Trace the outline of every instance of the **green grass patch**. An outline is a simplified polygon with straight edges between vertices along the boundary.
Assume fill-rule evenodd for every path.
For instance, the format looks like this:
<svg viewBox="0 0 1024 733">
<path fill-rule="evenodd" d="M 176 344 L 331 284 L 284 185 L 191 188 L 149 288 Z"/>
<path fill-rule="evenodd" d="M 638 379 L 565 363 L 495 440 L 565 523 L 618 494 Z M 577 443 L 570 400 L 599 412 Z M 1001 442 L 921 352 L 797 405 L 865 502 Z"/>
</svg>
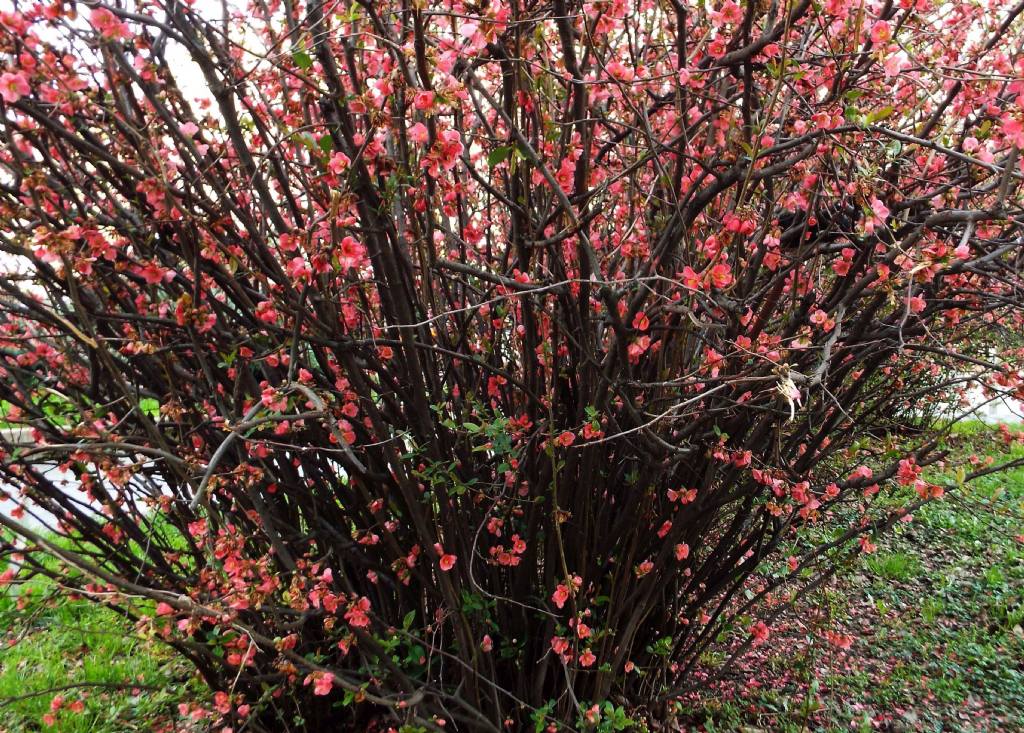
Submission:
<svg viewBox="0 0 1024 733">
<path fill-rule="evenodd" d="M 830 731 L 981 731 L 1024 730 L 1024 551 L 1024 467 L 986 476 L 957 487 L 957 467 L 972 471 L 1024 457 L 1024 445 L 1005 446 L 999 433 L 979 422 L 956 426 L 943 447 L 951 452 L 945 464 L 930 467 L 923 478 L 950 488 L 944 498 L 916 510 L 913 521 L 876 540 L 878 549 L 841 568 L 832 584 L 811 595 L 793 614 L 799 622 L 777 650 L 748 664 L 735 688 L 712 694 L 732 699 L 726 704 L 702 700 L 686 710 L 687 730 Z M 917 499 L 914 490 L 889 487 L 877 498 L 880 506 L 896 507 Z M 825 629 L 839 629 L 855 638 L 851 651 L 840 653 L 824 639 Z"/>
<path fill-rule="evenodd" d="M 906 581 L 920 573 L 922 569 L 920 561 L 915 556 L 900 552 L 870 555 L 866 560 L 865 564 L 869 571 L 875 576 L 889 580 Z"/>
<path fill-rule="evenodd" d="M 69 592 L 41 574 L 0 589 L 0 733 L 53 730 L 62 733 L 117 733 L 154 730 L 158 723 L 175 715 L 177 702 L 192 699 L 201 689 L 188 665 L 161 641 L 141 636 L 132 620 L 111 608 Z M 135 613 L 151 611 L 152 602 L 137 603 Z M 38 558 L 53 570 L 58 562 L 51 558 Z M 54 540 L 68 548 L 69 542 Z"/>
<path fill-rule="evenodd" d="M 7 733 L 51 728 L 62 733 L 102 733 L 120 731 L 151 731 L 155 722 L 168 716 L 187 690 L 180 682 L 187 672 L 165 646 L 137 637 L 129 621 L 110 609 L 80 599 L 68 598 L 45 581 L 33 581 L 29 588 L 21 588 L 22 604 L 13 593 L 0 596 L 0 628 L 4 629 L 0 654 L 0 718 Z M 55 711 L 50 707 L 58 694 L 65 703 Z M 47 726 L 47 714 L 53 715 L 52 726 Z"/>
</svg>

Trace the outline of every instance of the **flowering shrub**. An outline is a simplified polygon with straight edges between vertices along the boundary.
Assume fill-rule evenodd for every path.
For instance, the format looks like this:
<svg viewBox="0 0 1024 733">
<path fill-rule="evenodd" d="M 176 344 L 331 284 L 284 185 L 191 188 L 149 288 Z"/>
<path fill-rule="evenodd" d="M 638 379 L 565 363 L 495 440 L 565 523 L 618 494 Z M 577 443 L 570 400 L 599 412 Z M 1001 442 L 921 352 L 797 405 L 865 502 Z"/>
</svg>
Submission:
<svg viewBox="0 0 1024 733">
<path fill-rule="evenodd" d="M 892 486 L 914 486 L 926 502 L 946 490 L 921 478 L 965 388 L 979 385 L 991 396 L 1022 396 L 1020 151 L 1024 136 L 1022 4 L 791 0 L 786 3 L 524 2 L 255 1 L 243 8 L 188 0 L 36 4 L 0 13 L 0 250 L 0 392 L 4 411 L 0 471 L 15 508 L 0 524 L 21 536 L 20 565 L 2 577 L 41 571 L 127 614 L 190 659 L 216 695 L 182 707 L 185 721 L 251 730 L 619 730 L 644 715 L 665 716 L 709 648 L 730 657 L 774 640 L 763 602 L 820 583 L 838 551 L 871 551 L 873 537 L 914 509 L 888 500 Z M 895 429 L 907 439 L 899 451 L 884 436 Z M 966 467 L 963 481 L 997 467 Z"/>
</svg>

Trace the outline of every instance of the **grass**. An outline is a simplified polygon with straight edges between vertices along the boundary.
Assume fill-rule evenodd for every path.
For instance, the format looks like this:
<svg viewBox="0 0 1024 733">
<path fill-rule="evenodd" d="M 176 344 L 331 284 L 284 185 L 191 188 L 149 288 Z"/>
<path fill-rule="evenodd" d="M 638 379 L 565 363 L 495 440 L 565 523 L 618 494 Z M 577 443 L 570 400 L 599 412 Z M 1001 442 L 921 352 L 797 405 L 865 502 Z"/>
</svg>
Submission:
<svg viewBox="0 0 1024 733">
<path fill-rule="evenodd" d="M 868 556 L 865 561 L 866 568 L 872 575 L 885 580 L 906 581 L 922 572 L 921 564 L 917 557 L 903 552 L 888 553 Z"/>
<path fill-rule="evenodd" d="M 123 733 L 155 730 L 176 711 L 176 703 L 194 694 L 188 667 L 165 646 L 136 632 L 132 622 L 111 609 L 62 592 L 51 580 L 38 576 L 16 586 L 0 590 L 0 733 L 19 733 L 31 731 L 53 731 L 61 733 Z"/>
<path fill-rule="evenodd" d="M 797 731 L 1024 731 L 1024 472 L 1024 468 L 984 477 L 917 511 L 914 521 L 877 541 L 878 549 L 842 571 L 832 584 L 794 610 L 801 633 L 791 632 L 785 643 L 749 662 L 740 685 L 711 693 L 684 711 L 689 731 Z M 951 441 L 957 455 L 994 455 L 999 460 L 1024 457 L 1022 445 L 1005 453 L 995 437 L 973 425 L 957 431 Z M 823 641 L 823 627 L 853 635 L 855 640 L 849 652 L 840 651 Z M 933 473 L 929 480 L 953 482 L 952 476 Z"/>
</svg>

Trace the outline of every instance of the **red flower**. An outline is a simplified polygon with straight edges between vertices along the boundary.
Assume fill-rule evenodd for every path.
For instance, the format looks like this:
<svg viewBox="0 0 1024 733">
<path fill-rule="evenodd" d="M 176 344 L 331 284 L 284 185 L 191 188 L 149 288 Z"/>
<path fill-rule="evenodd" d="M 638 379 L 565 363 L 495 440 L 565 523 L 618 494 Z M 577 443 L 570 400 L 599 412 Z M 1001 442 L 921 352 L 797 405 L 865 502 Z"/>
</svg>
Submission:
<svg viewBox="0 0 1024 733">
<path fill-rule="evenodd" d="M 826 632 L 826 638 L 831 645 L 843 650 L 849 650 L 852 646 L 854 639 L 852 635 L 834 632 L 830 630 Z"/>
<path fill-rule="evenodd" d="M 569 642 L 565 638 L 556 636 L 551 639 L 551 645 L 552 649 L 556 654 L 563 655 L 566 653 L 569 647 Z"/>
<path fill-rule="evenodd" d="M 769 627 L 762 621 L 758 621 L 750 629 L 753 639 L 753 645 L 758 646 L 764 643 L 768 638 L 770 634 Z"/>
<path fill-rule="evenodd" d="M 154 285 L 166 280 L 168 282 L 174 278 L 174 272 L 161 267 L 155 263 L 151 262 L 143 266 L 136 269 L 136 273 L 142 277 L 147 284 Z"/>
<path fill-rule="evenodd" d="M 713 286 L 720 289 L 728 287 L 733 282 L 733 277 L 730 269 L 727 264 L 722 263 L 712 266 L 710 272 L 710 279 Z"/>
<path fill-rule="evenodd" d="M 347 623 L 352 627 L 363 628 L 369 626 L 370 622 L 368 614 L 372 605 L 366 596 L 360 598 L 349 607 L 344 616 Z"/>
</svg>

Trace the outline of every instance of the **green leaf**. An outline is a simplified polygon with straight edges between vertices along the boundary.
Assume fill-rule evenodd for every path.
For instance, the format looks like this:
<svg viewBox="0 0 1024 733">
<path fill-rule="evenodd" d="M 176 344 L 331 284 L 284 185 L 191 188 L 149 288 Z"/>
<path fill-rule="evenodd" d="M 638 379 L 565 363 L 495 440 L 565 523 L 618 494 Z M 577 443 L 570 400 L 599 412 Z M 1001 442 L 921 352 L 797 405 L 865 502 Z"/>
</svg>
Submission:
<svg viewBox="0 0 1024 733">
<path fill-rule="evenodd" d="M 408 664 L 416 666 L 420 665 L 421 661 L 426 655 L 424 648 L 418 645 L 414 645 L 409 648 L 408 653 L 404 661 Z"/>
<path fill-rule="evenodd" d="M 332 138 L 328 135 L 324 135 L 319 139 L 318 143 L 319 147 L 324 153 L 328 153 L 332 151 L 334 146 Z"/>
<path fill-rule="evenodd" d="M 510 146 L 500 146 L 490 152 L 487 159 L 489 166 L 493 167 L 508 159 L 512 153 L 514 147 Z"/>
<path fill-rule="evenodd" d="M 887 106 L 870 113 L 867 117 L 868 122 L 872 124 L 886 119 L 892 115 L 895 111 L 893 106 Z"/>
<path fill-rule="evenodd" d="M 312 67 L 313 61 L 309 54 L 302 50 L 294 51 L 292 55 L 293 60 L 297 66 L 304 70 L 308 70 Z"/>
<path fill-rule="evenodd" d="M 405 615 L 403 619 L 402 626 L 403 630 L 408 631 L 411 627 L 416 615 L 416 611 L 412 610 Z"/>
</svg>

